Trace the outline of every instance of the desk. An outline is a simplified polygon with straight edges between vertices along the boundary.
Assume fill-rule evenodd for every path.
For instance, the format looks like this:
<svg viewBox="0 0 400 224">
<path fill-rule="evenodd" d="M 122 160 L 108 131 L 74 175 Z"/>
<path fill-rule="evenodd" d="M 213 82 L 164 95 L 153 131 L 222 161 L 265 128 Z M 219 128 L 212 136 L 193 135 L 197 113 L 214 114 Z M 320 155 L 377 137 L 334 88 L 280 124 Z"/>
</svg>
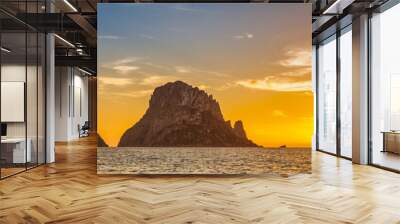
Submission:
<svg viewBox="0 0 400 224">
<path fill-rule="evenodd" d="M 4 138 L 6 139 L 1 139 L 2 151 L 2 156 L 4 159 L 3 155 L 3 151 L 6 157 L 7 158 L 5 158 L 7 162 L 17 164 L 22 163 L 31 162 L 31 156 L 32 158 L 31 149 L 31 143 L 32 145 L 31 139 L 28 138 L 27 141 L 28 143 L 25 152 L 25 138 Z M 12 148 L 9 147 L 11 146 Z"/>
<path fill-rule="evenodd" d="M 400 132 L 389 131 L 387 132 L 382 132 L 383 134 L 383 151 L 381 152 L 390 152 L 398 154 L 400 154 Z"/>
</svg>

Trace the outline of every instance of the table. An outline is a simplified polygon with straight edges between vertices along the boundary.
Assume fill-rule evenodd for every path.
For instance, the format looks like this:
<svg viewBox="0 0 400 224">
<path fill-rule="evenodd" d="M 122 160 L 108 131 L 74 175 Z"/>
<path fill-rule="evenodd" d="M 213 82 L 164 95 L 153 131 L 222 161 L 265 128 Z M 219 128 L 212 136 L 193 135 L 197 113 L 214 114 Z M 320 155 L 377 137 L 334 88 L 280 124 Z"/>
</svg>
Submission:
<svg viewBox="0 0 400 224">
<path fill-rule="evenodd" d="M 381 133 L 383 133 L 383 151 L 381 152 L 389 152 L 393 153 L 400 154 L 400 132 L 398 131 L 386 131 Z"/>
<path fill-rule="evenodd" d="M 31 162 L 31 160 L 32 156 L 31 151 L 32 140 L 28 138 L 25 142 L 25 138 L 4 138 L 6 139 L 1 139 L 2 150 L 2 157 L 6 159 L 7 162 L 17 164 L 29 162 Z M 25 152 L 25 148 L 26 142 L 28 142 L 27 146 Z"/>
</svg>

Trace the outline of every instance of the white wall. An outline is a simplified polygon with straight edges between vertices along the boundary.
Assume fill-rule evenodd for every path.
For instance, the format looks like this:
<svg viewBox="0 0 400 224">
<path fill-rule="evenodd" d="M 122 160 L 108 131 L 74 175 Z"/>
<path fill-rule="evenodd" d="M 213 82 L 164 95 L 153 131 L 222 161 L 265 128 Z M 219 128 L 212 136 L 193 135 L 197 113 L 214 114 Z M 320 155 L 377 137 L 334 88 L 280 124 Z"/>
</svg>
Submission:
<svg viewBox="0 0 400 224">
<path fill-rule="evenodd" d="M 84 121 L 88 121 L 88 79 L 85 75 L 85 77 L 81 76 L 81 72 L 77 76 L 75 72 L 74 79 L 73 87 L 74 93 L 73 91 L 74 96 L 72 96 L 74 100 L 73 104 L 75 108 L 72 108 L 71 130 L 71 134 L 74 138 L 79 138 L 78 125 L 82 125 L 86 122 Z"/>
<path fill-rule="evenodd" d="M 56 76 L 55 107 L 55 141 L 70 141 L 79 138 L 78 125 L 83 125 L 88 119 L 88 78 L 81 72 L 75 68 L 69 67 L 56 67 Z"/>
<path fill-rule="evenodd" d="M 26 75 L 26 70 L 25 64 L 23 65 L 19 65 L 15 64 L 13 65 L 9 64 L 11 65 L 2 65 L 1 68 L 1 81 L 4 82 L 12 82 L 10 81 L 24 82 L 26 83 L 25 77 Z M 8 122 L 7 125 L 7 133 L 8 137 L 25 137 L 25 122 Z M 36 68 L 28 65 L 27 69 L 28 73 L 36 72 Z M 36 97 L 36 92 L 32 93 L 27 92 L 27 96 L 30 97 Z M 28 121 L 33 120 L 33 118 L 28 117 Z M 1 108 L 2 110 L 6 110 L 8 108 Z"/>
<path fill-rule="evenodd" d="M 29 147 L 31 148 L 32 162 L 44 163 L 44 153 L 45 148 L 44 135 L 45 133 L 44 128 L 45 124 L 44 115 L 44 85 L 43 74 L 40 66 L 38 67 L 28 65 L 26 68 L 25 64 L 3 64 L 1 67 L 1 82 L 23 82 L 26 86 L 26 108 L 24 104 L 21 112 L 25 114 L 26 112 L 26 121 L 18 122 L 5 122 L 7 125 L 7 138 L 25 138 L 26 135 L 29 140 Z M 13 109 L 4 107 L 0 110 L 11 110 Z M 3 96 L 1 96 L 7 98 L 7 95 Z M 39 162 L 35 160 L 39 158 Z"/>
<path fill-rule="evenodd" d="M 68 141 L 69 124 L 68 126 L 69 108 L 69 88 L 70 80 L 69 69 L 66 67 L 56 67 L 55 72 L 55 141 Z"/>
</svg>

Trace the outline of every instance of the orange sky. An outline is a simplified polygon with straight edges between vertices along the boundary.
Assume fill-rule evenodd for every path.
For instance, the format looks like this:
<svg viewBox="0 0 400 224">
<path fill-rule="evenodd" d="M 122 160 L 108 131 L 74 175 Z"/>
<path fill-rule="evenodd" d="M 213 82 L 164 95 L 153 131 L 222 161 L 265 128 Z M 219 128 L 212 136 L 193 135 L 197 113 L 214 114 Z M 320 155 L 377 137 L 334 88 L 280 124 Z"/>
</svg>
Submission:
<svg viewBox="0 0 400 224">
<path fill-rule="evenodd" d="M 311 43 L 310 10 L 308 5 L 282 7 L 277 4 L 261 4 L 256 7 L 247 5 L 212 4 L 162 4 L 164 5 L 132 7 L 128 9 L 121 7 L 101 9 L 99 19 L 98 114 L 98 132 L 109 145 L 116 146 L 122 134 L 143 116 L 154 88 L 170 81 L 181 80 L 191 85 L 200 87 L 213 96 L 219 102 L 225 120 L 242 120 L 249 139 L 258 144 L 268 147 L 276 147 L 284 144 L 290 147 L 310 147 L 313 130 L 313 98 L 311 90 Z M 109 19 L 118 14 L 119 21 L 125 21 L 128 25 L 115 26 Z M 144 25 L 138 21 L 147 21 Z"/>
</svg>

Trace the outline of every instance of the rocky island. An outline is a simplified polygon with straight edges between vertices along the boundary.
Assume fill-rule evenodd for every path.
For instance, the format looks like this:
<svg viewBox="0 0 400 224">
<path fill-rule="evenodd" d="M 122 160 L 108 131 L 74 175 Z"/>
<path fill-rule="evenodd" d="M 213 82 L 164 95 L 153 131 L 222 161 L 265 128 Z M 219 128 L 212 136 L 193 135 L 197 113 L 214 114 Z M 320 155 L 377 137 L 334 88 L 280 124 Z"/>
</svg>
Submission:
<svg viewBox="0 0 400 224">
<path fill-rule="evenodd" d="M 259 147 L 247 138 L 242 121 L 236 121 L 232 128 L 230 120 L 225 121 L 218 102 L 210 95 L 196 87 L 193 87 L 181 81 L 175 81 L 156 88 L 153 93 L 150 100 L 148 109 L 140 120 L 125 132 L 121 138 L 118 147 Z"/>
</svg>

